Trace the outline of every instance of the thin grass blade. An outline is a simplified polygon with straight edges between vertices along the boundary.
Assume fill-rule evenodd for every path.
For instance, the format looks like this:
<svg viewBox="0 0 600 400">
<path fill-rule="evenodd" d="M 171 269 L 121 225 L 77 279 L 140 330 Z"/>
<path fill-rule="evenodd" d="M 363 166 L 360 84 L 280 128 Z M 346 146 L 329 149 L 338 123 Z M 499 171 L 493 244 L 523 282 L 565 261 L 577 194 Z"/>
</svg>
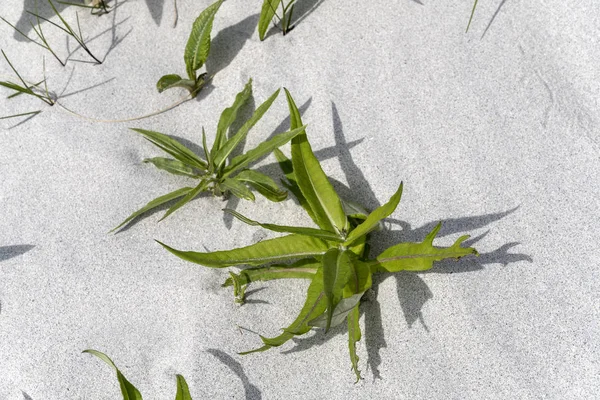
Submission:
<svg viewBox="0 0 600 400">
<path fill-rule="evenodd" d="M 28 112 L 24 113 L 16 114 L 13 115 L 0 117 L 0 120 L 5 119 L 15 118 L 23 116 L 39 114 L 41 111 L 42 110 L 38 110 L 36 111 Z"/>
</svg>

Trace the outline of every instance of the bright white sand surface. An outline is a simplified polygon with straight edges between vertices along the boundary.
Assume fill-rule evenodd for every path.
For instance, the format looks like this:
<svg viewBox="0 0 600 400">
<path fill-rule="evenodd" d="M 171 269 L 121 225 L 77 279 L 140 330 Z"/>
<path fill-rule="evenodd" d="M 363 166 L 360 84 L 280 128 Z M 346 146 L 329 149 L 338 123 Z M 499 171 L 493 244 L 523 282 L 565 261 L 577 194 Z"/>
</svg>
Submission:
<svg viewBox="0 0 600 400">
<path fill-rule="evenodd" d="M 10 91 L 1 89 L 0 115 L 39 110 L 43 113 L 14 127 L 20 120 L 0 120 L 0 399 L 119 399 L 119 389 L 113 370 L 81 350 L 95 348 L 108 354 L 148 400 L 175 397 L 175 374 L 185 375 L 194 399 L 591 399 L 600 393 L 599 209 L 600 137 L 600 4 L 595 0 L 480 0 L 470 32 L 464 33 L 472 2 L 299 0 L 295 15 L 307 14 L 287 37 L 273 32 L 263 43 L 255 30 L 261 1 L 227 0 L 215 18 L 208 72 L 216 76 L 199 97 L 163 114 L 136 122 L 102 123 L 83 119 L 25 96 L 4 100 Z M 142 218 L 115 236 L 106 233 L 132 212 L 153 198 L 190 183 L 142 163 L 143 158 L 164 154 L 127 127 L 149 128 L 200 144 L 202 125 L 213 140 L 219 115 L 251 76 L 254 81 L 254 108 L 279 87 L 289 87 L 302 111 L 309 138 L 324 168 L 344 197 L 373 208 L 387 201 L 402 180 L 405 184 L 403 200 L 384 231 L 373 234 L 372 256 L 398 241 L 421 241 L 437 221 L 445 221 L 436 244 L 448 245 L 465 233 L 482 255 L 438 264 L 429 272 L 379 276 L 362 309 L 363 338 L 358 349 L 364 380 L 355 385 L 348 355 L 345 328 L 313 333 L 265 353 L 241 356 L 236 353 L 261 345 L 257 332 L 271 337 L 294 319 L 305 295 L 305 281 L 281 281 L 252 285 L 248 305 L 236 306 L 230 289 L 220 287 L 228 273 L 185 262 L 164 251 L 153 238 L 181 249 L 206 251 L 246 245 L 276 235 L 222 216 L 225 204 L 257 220 L 292 225 L 311 222 L 293 199 L 273 204 L 259 196 L 254 204 L 201 197 L 158 224 L 161 212 Z M 179 24 L 173 29 L 173 3 L 168 0 L 129 0 L 99 19 L 79 9 L 82 28 L 92 51 L 106 60 L 101 66 L 83 62 L 90 59 L 58 30 L 44 22 L 44 31 L 62 59 L 74 51 L 64 69 L 45 50 L 15 37 L 11 27 L 0 23 L 0 46 L 28 81 L 42 80 L 42 56 L 46 58 L 48 84 L 64 106 L 93 119 L 125 119 L 164 108 L 186 94 L 178 89 L 158 95 L 154 84 L 164 73 L 186 74 L 182 54 L 192 22 L 209 0 L 179 0 Z M 287 107 L 282 95 L 246 139 L 246 150 L 288 126 Z M 24 29 L 23 1 L 5 0 L 0 15 Z M 260 170 L 280 177 L 272 155 L 260 162 Z M 68 20 L 75 21 L 75 7 L 59 6 Z M 2 60 L 0 74 L 4 80 L 13 74 Z"/>
</svg>

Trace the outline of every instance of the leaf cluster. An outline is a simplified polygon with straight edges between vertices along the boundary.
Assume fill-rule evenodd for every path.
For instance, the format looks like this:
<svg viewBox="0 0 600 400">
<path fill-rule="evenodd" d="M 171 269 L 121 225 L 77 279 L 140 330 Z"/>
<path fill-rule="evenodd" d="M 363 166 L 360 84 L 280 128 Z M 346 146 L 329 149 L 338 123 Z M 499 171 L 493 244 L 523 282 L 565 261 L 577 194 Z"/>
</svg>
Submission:
<svg viewBox="0 0 600 400">
<path fill-rule="evenodd" d="M 263 0 L 262 6 L 259 19 L 258 26 L 259 37 L 261 41 L 265 39 L 268 30 L 271 23 L 275 18 L 279 21 L 281 30 L 284 36 L 294 27 L 291 24 L 293 12 L 296 0 L 291 0 L 286 4 L 281 0 Z M 278 9 L 281 5 L 281 17 L 278 13 Z"/>
<path fill-rule="evenodd" d="M 230 193 L 241 199 L 254 201 L 255 197 L 249 187 L 254 189 L 268 199 L 276 202 L 283 201 L 287 196 L 287 191 L 281 190 L 272 178 L 248 167 L 252 163 L 288 142 L 303 131 L 303 126 L 278 134 L 245 153 L 230 159 L 231 154 L 245 139 L 249 131 L 264 115 L 278 96 L 279 90 L 275 91 L 270 97 L 255 110 L 253 114 L 236 132 L 228 137 L 228 131 L 235 120 L 241 107 L 252 96 L 252 80 L 250 79 L 242 91 L 237 94 L 233 104 L 222 112 L 213 144 L 209 151 L 204 129 L 202 129 L 202 138 L 204 158 L 194 152 L 178 141 L 162 133 L 140 129 L 133 129 L 153 144 L 174 158 L 157 157 L 146 159 L 144 161 L 172 174 L 185 176 L 199 181 L 194 187 L 184 187 L 153 200 L 130 216 L 112 231 L 117 230 L 138 216 L 165 203 L 179 198 L 180 200 L 170 207 L 162 218 L 162 220 L 203 192 L 208 190 L 218 197 Z"/>
<path fill-rule="evenodd" d="M 233 286 L 235 295 L 242 301 L 245 289 L 251 282 L 293 278 L 310 279 L 305 302 L 297 318 L 276 337 L 261 337 L 263 346 L 241 354 L 259 352 L 282 345 L 295 336 L 305 334 L 315 327 L 329 329 L 346 321 L 349 335 L 348 341 L 351 363 L 358 381 L 360 376 L 356 346 L 361 337 L 359 318 L 360 299 L 372 285 L 372 275 L 377 272 L 420 271 L 432 268 L 433 262 L 449 258 L 458 258 L 471 254 L 478 254 L 474 248 L 464 248 L 459 245 L 469 236 L 462 236 L 450 247 L 433 247 L 433 241 L 441 226 L 436 226 L 421 243 L 400 243 L 390 247 L 371 260 L 367 253 L 369 234 L 379 227 L 381 221 L 393 213 L 400 201 L 403 185 L 401 184 L 388 202 L 369 213 L 365 212 L 342 201 L 327 178 L 312 150 L 302 123 L 299 112 L 290 94 L 286 89 L 291 121 L 291 131 L 303 130 L 291 140 L 291 161 L 279 150 L 276 155 L 287 180 L 286 186 L 293 192 L 317 228 L 295 227 L 254 221 L 234 211 L 226 210 L 243 222 L 288 235 L 227 251 L 205 252 L 181 251 L 159 242 L 166 249 L 182 259 L 213 268 L 236 266 L 250 266 L 238 274 L 232 273 L 223 286 Z"/>
</svg>

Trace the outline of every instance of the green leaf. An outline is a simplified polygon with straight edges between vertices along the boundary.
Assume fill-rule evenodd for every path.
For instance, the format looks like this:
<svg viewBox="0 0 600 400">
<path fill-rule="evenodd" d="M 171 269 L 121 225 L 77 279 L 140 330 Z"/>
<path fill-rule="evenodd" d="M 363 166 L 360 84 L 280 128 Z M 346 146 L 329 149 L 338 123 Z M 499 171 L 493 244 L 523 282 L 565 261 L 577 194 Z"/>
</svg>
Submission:
<svg viewBox="0 0 600 400">
<path fill-rule="evenodd" d="M 209 171 L 212 170 L 212 156 L 208 150 L 207 141 L 206 135 L 204 127 L 202 127 L 202 140 L 203 150 L 205 154 L 208 163 L 208 167 Z"/>
<path fill-rule="evenodd" d="M 361 333 L 359 321 L 360 316 L 358 303 L 352 310 L 348 316 L 347 320 L 348 324 L 348 342 L 350 358 L 352 364 L 352 368 L 356 375 L 356 383 L 361 379 L 361 375 L 358 369 L 358 364 L 359 358 L 356 353 L 356 343 L 360 341 L 361 337 Z"/>
<path fill-rule="evenodd" d="M 268 154 L 279 147 L 282 146 L 296 136 L 304 132 L 305 126 L 300 126 L 302 127 L 290 131 L 278 134 L 269 140 L 261 143 L 255 148 L 247 152 L 232 159 L 230 165 L 224 169 L 224 176 L 228 176 L 238 170 L 246 167 L 251 163 Z"/>
<path fill-rule="evenodd" d="M 157 198 L 153 200 L 148 203 L 143 207 L 137 211 L 133 213 L 128 217 L 120 224 L 108 233 L 112 233 L 122 227 L 135 218 L 148 211 L 163 204 L 180 197 L 184 196 L 194 189 L 190 187 L 184 187 Z"/>
<path fill-rule="evenodd" d="M 331 327 L 337 326 L 344 322 L 346 318 L 355 307 L 359 304 L 360 300 L 364 294 L 364 293 L 359 293 L 347 298 L 343 298 L 338 304 L 333 313 L 331 321 Z M 327 314 L 323 314 L 308 322 L 309 326 L 317 327 L 326 328 L 327 320 Z"/>
<path fill-rule="evenodd" d="M 328 248 L 326 243 L 319 239 L 311 237 L 291 234 L 287 236 L 262 241 L 258 243 L 248 246 L 231 250 L 211 252 L 205 253 L 177 250 L 157 241 L 170 252 L 184 260 L 214 268 L 219 268 L 237 265 L 249 265 L 256 266 L 272 262 L 287 261 L 295 259 L 320 256 L 325 253 Z"/>
<path fill-rule="evenodd" d="M 258 26 L 259 37 L 262 42 L 265 38 L 266 32 L 267 32 L 271 22 L 276 13 L 277 8 L 282 0 L 264 0 L 263 3 L 260 15 Z"/>
<path fill-rule="evenodd" d="M 242 105 L 246 103 L 252 94 L 252 79 L 249 79 L 243 90 L 237 94 L 232 106 L 223 110 L 217 127 L 217 131 L 211 152 L 211 156 L 214 156 L 219 149 L 223 146 L 227 139 L 227 132 L 228 130 L 235 120 L 238 112 Z"/>
<path fill-rule="evenodd" d="M 324 312 L 327 306 L 325 295 L 323 288 L 323 270 L 321 266 L 317 271 L 309 286 L 305 302 L 299 314 L 292 324 L 285 328 L 283 333 L 277 337 L 269 338 L 261 336 L 264 346 L 250 351 L 238 353 L 242 355 L 265 351 L 273 347 L 280 346 L 295 336 L 304 334 L 310 331 L 312 327 L 307 323 Z"/>
<path fill-rule="evenodd" d="M 117 374 L 117 378 L 119 382 L 122 395 L 124 400 L 142 400 L 142 396 L 138 390 L 130 383 L 120 371 L 109 357 L 103 353 L 92 349 L 88 349 L 83 351 L 83 353 L 88 353 L 94 355 L 102 360 L 110 366 L 115 370 Z"/>
<path fill-rule="evenodd" d="M 235 135 L 225 142 L 221 148 L 216 153 L 214 158 L 215 168 L 217 169 L 221 168 L 227 158 L 230 154 L 241 142 L 246 136 L 250 129 L 259 121 L 269 108 L 279 94 L 279 89 L 271 95 L 268 99 L 257 108 L 249 120 L 245 122 Z"/>
<path fill-rule="evenodd" d="M 203 10 L 194 23 L 184 53 L 184 59 L 186 66 L 186 70 L 190 79 L 196 81 L 196 71 L 203 66 L 210 52 L 210 38 L 213 22 L 215 15 L 224 0 L 219 0 Z"/>
<path fill-rule="evenodd" d="M 225 178 L 220 184 L 221 187 L 226 190 L 229 191 L 238 198 L 251 201 L 255 201 L 255 196 L 245 184 L 245 183 L 234 178 Z"/>
<path fill-rule="evenodd" d="M 327 332 L 331 325 L 333 314 L 335 309 L 342 298 L 344 288 L 348 283 L 352 276 L 353 267 L 347 250 L 341 250 L 337 248 L 332 248 L 327 251 L 323 257 L 323 282 L 324 292 L 327 299 L 327 317 L 325 329 Z"/>
<path fill-rule="evenodd" d="M 158 168 L 166 171 L 173 174 L 186 176 L 194 178 L 198 177 L 193 168 L 192 168 L 180 161 L 162 157 L 155 157 L 153 158 L 144 159 L 143 162 L 147 163 L 151 163 Z"/>
<path fill-rule="evenodd" d="M 252 282 L 261 281 L 268 281 L 272 280 L 297 278 L 302 279 L 312 279 L 321 263 L 311 259 L 303 259 L 291 264 L 275 264 L 264 267 L 252 268 L 247 268 L 243 270 L 238 274 L 234 274 L 237 280 L 240 285 L 247 285 Z M 229 277 L 222 286 L 227 287 L 233 285 L 233 278 Z"/>
<path fill-rule="evenodd" d="M 309 236 L 318 238 L 329 241 L 338 242 L 342 242 L 341 238 L 333 233 L 319 229 L 304 227 L 300 227 L 286 226 L 266 223 L 262 223 L 252 220 L 233 210 L 229 209 L 224 209 L 223 211 L 227 212 L 246 224 L 254 226 L 259 226 L 272 231 L 284 233 L 290 233 Z"/>
<path fill-rule="evenodd" d="M 293 170 L 293 164 L 279 149 L 275 149 L 273 152 L 277 160 L 282 171 L 286 177 L 289 183 L 284 184 L 288 190 L 292 192 L 297 199 L 299 203 L 307 213 L 314 222 L 318 225 L 318 223 L 309 205 L 297 184 Z"/>
<path fill-rule="evenodd" d="M 135 128 L 129 128 L 132 130 L 141 134 L 152 143 L 178 160 L 192 167 L 198 168 L 202 170 L 206 170 L 207 164 L 204 160 L 200 159 L 196 154 L 176 140 L 164 134 L 158 132 Z"/>
<path fill-rule="evenodd" d="M 196 90 L 196 82 L 193 80 L 181 78 L 178 74 L 170 74 L 168 75 L 162 76 L 156 84 L 158 92 L 161 93 L 166 90 L 176 87 L 184 88 L 185 89 L 192 93 Z"/>
<path fill-rule="evenodd" d="M 475 11 L 478 1 L 479 0 L 475 0 L 473 6 L 472 10 L 465 33 L 467 33 L 471 24 Z"/>
<path fill-rule="evenodd" d="M 275 202 L 279 202 L 285 200 L 287 197 L 287 192 L 279 189 L 276 183 L 271 178 L 266 175 L 253 170 L 244 170 L 234 177 L 238 181 L 247 183 L 269 200 Z"/>
<path fill-rule="evenodd" d="M 402 194 L 403 184 L 401 183 L 397 191 L 390 199 L 387 203 L 379 207 L 369 214 L 365 221 L 352 230 L 344 243 L 345 246 L 349 246 L 359 238 L 366 235 L 379 226 L 379 222 L 393 213 L 399 204 Z"/>
<path fill-rule="evenodd" d="M 192 399 L 187 383 L 182 375 L 177 374 L 176 376 L 177 380 L 177 391 L 175 400 L 192 400 Z"/>
<path fill-rule="evenodd" d="M 177 203 L 170 207 L 167 211 L 159 221 L 159 222 L 163 220 L 180 208 L 196 197 L 200 193 L 207 189 L 208 183 L 206 180 L 202 180 L 197 186 L 190 191 L 181 199 Z"/>
<path fill-rule="evenodd" d="M 345 214 L 350 218 L 358 219 L 363 221 L 367 219 L 369 213 L 363 206 L 359 204 L 345 199 L 341 199 L 342 204 Z"/>
<path fill-rule="evenodd" d="M 433 241 L 442 226 L 440 222 L 425 239 L 422 243 L 400 243 L 387 249 L 378 256 L 372 263 L 377 271 L 396 272 L 404 270 L 415 271 L 422 271 L 432 268 L 434 261 L 440 261 L 447 258 L 459 258 L 471 254 L 478 255 L 477 251 L 473 248 L 463 248 L 459 245 L 464 241 L 470 237 L 468 235 L 462 236 L 450 247 L 441 248 L 433 246 Z"/>
<path fill-rule="evenodd" d="M 31 89 L 23 87 L 17 84 L 11 83 L 13 82 L 4 81 L 0 81 L 0 86 L 3 86 L 10 89 L 17 91 L 17 92 L 32 95 L 36 95 Z"/>
</svg>

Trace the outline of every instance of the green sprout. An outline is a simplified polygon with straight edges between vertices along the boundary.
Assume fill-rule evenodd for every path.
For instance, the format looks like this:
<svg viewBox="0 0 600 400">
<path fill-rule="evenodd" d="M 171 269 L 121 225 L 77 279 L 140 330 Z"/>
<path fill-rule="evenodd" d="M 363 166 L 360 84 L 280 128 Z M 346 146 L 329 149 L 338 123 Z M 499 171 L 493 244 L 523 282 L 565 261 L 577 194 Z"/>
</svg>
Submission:
<svg viewBox="0 0 600 400">
<path fill-rule="evenodd" d="M 261 11 L 258 26 L 259 37 L 261 41 L 265 39 L 269 27 L 272 20 L 275 18 L 279 21 L 281 30 L 284 36 L 292 29 L 291 22 L 295 4 L 295 0 L 291 0 L 286 4 L 281 0 L 264 0 Z M 280 5 L 281 7 L 281 16 L 276 12 Z"/>
<path fill-rule="evenodd" d="M 261 347 L 240 354 L 260 352 L 282 345 L 297 335 L 302 335 L 317 327 L 324 328 L 326 333 L 331 327 L 347 322 L 350 359 L 357 381 L 361 378 L 355 344 L 360 340 L 359 309 L 361 298 L 372 285 L 372 274 L 377 273 L 392 273 L 402 271 L 422 271 L 432 268 L 434 262 L 449 258 L 458 258 L 471 254 L 478 255 L 474 248 L 464 248 L 460 246 L 469 236 L 461 236 L 451 247 L 436 247 L 433 242 L 442 224 L 439 224 L 419 243 L 399 243 L 390 247 L 371 260 L 368 254 L 368 239 L 371 232 L 380 227 L 381 221 L 391 215 L 399 203 L 403 187 L 402 183 L 388 202 L 368 214 L 342 201 L 327 178 L 313 152 L 305 131 L 291 139 L 291 161 L 280 152 L 276 154 L 288 182 L 287 186 L 297 197 L 300 204 L 318 227 L 314 228 L 279 225 L 254 221 L 232 210 L 225 210 L 246 223 L 289 235 L 262 241 L 252 245 L 227 251 L 199 252 L 177 250 L 160 242 L 162 246 L 175 255 L 185 260 L 213 268 L 221 268 L 233 266 L 251 266 L 241 270 L 238 274 L 232 273 L 222 286 L 233 286 L 238 301 L 242 301 L 246 286 L 253 282 L 279 279 L 298 278 L 310 280 L 306 300 L 297 317 L 280 335 L 271 338 L 260 336 L 263 343 Z M 291 117 L 291 130 L 303 129 L 300 114 L 290 94 L 286 91 Z"/>
<path fill-rule="evenodd" d="M 157 157 L 144 160 L 158 168 L 177 175 L 182 175 L 200 181 L 193 187 L 184 187 L 153 200 L 130 216 L 112 231 L 117 230 L 138 216 L 169 201 L 180 198 L 180 200 L 170 207 L 160 220 L 164 219 L 204 191 L 209 191 L 218 197 L 230 193 L 239 198 L 254 201 L 255 197 L 247 184 L 271 201 L 283 201 L 287 196 L 287 192 L 280 189 L 271 178 L 257 171 L 247 168 L 250 164 L 283 145 L 302 132 L 305 127 L 298 127 L 286 132 L 278 134 L 245 153 L 229 159 L 232 153 L 245 139 L 249 131 L 263 116 L 279 94 L 279 89 L 256 109 L 251 117 L 241 126 L 237 132 L 228 138 L 227 133 L 235 120 L 239 109 L 250 98 L 252 91 L 252 80 L 250 79 L 241 92 L 237 94 L 233 105 L 222 112 L 218 125 L 215 140 L 209 151 L 204 130 L 202 130 L 202 139 L 205 158 L 201 157 L 179 142 L 161 133 L 140 129 L 132 129 L 141 134 L 149 141 L 173 157 L 169 158 Z"/>
</svg>

